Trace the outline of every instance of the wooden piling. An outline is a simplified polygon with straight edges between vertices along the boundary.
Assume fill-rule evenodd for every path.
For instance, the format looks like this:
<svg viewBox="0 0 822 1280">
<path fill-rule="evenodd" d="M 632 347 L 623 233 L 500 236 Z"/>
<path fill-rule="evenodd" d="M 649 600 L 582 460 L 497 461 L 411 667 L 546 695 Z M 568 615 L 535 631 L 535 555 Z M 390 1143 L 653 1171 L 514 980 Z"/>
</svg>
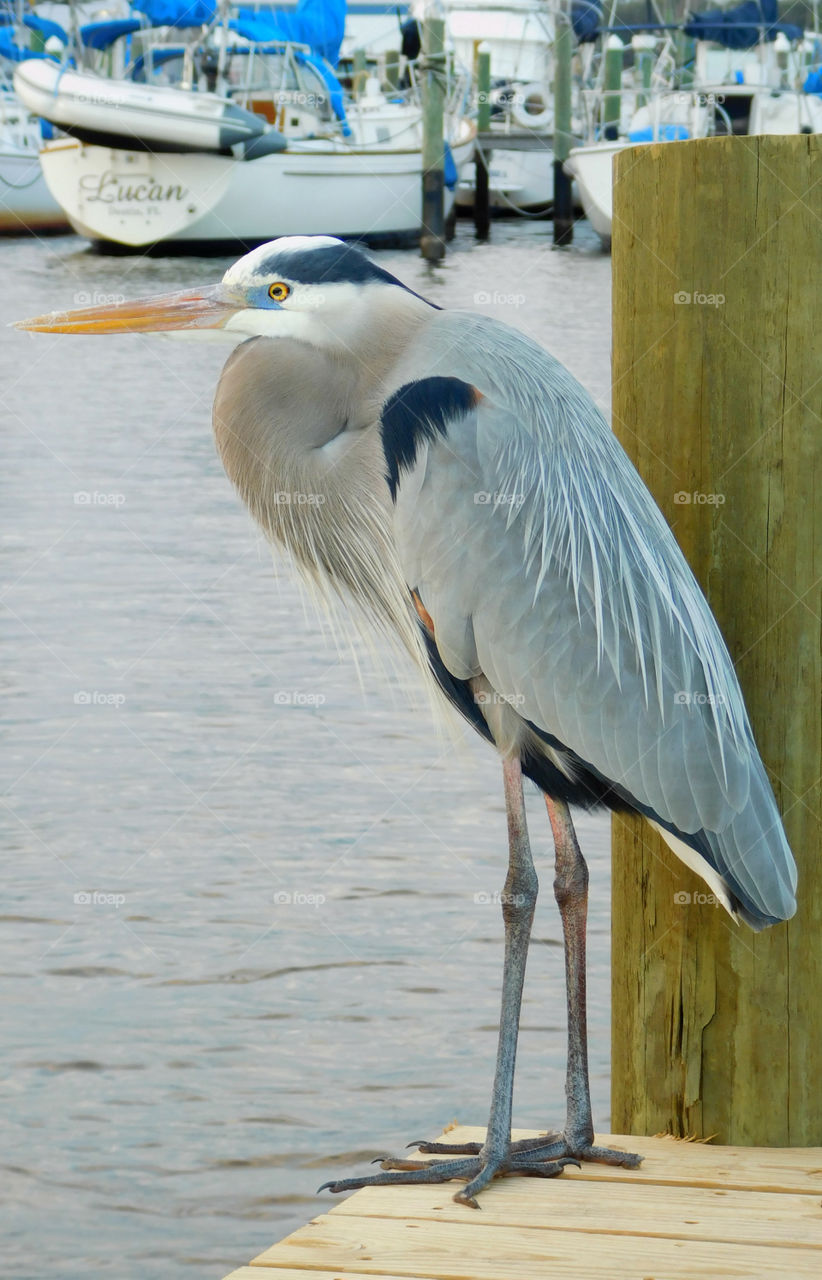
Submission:
<svg viewBox="0 0 822 1280">
<path fill-rule="evenodd" d="M 435 18 L 426 18 L 422 25 L 422 45 L 424 64 L 422 83 L 423 107 L 423 171 L 421 249 L 422 256 L 430 261 L 439 261 L 445 254 L 444 197 L 444 84 L 445 77 L 444 20 Z"/>
<path fill-rule="evenodd" d="M 481 240 L 488 240 L 490 232 L 490 192 L 488 166 L 488 152 L 478 136 L 475 148 L 475 174 L 474 219 L 476 237 Z M 490 126 L 491 109 L 490 96 L 491 79 L 490 52 L 480 49 L 477 54 L 476 65 L 478 104 L 477 135 L 487 134 Z"/>
<path fill-rule="evenodd" d="M 635 79 L 643 91 L 636 94 L 636 105 L 638 109 L 650 101 L 650 89 L 652 78 L 656 40 L 653 35 L 645 33 L 633 36 L 632 43 L 635 59 Z"/>
<path fill-rule="evenodd" d="M 397 90 L 399 86 L 400 72 L 400 63 L 401 55 L 399 51 L 395 50 L 390 50 L 385 53 L 385 80 L 389 89 L 393 90 Z"/>
<path fill-rule="evenodd" d="M 737 669 L 754 730 L 799 868 L 798 914 L 792 921 L 755 934 L 706 900 L 707 886 L 681 864 L 643 820 L 618 817 L 613 822 L 612 1049 L 612 1127 L 624 1133 L 694 1135 L 736 1145 L 801 1146 L 822 1143 L 822 1037 L 818 1010 L 822 985 L 822 624 L 822 387 L 818 344 L 822 327 L 822 136 L 720 138 L 636 147 L 615 156 L 613 255 L 613 418 L 615 431 L 668 519 L 716 615 Z"/>
<path fill-rule="evenodd" d="M 573 35 L 570 23 L 558 11 L 556 21 L 554 51 L 554 112 L 553 165 L 554 187 L 553 210 L 553 241 L 555 245 L 566 245 L 571 243 L 573 236 L 572 178 L 564 171 L 564 164 L 568 157 L 573 142 L 571 130 L 572 110 L 572 89 L 571 78 L 573 51 Z"/>
<path fill-rule="evenodd" d="M 605 93 L 603 98 L 602 113 L 603 137 L 607 140 L 615 140 L 618 136 L 621 111 L 621 91 L 624 54 L 624 45 L 617 35 L 612 35 L 607 38 L 605 50 L 604 87 Z"/>
<path fill-rule="evenodd" d="M 368 64 L 366 51 L 362 48 L 357 48 L 353 51 L 352 84 L 353 93 L 355 97 L 359 97 L 363 92 L 368 75 Z"/>
</svg>

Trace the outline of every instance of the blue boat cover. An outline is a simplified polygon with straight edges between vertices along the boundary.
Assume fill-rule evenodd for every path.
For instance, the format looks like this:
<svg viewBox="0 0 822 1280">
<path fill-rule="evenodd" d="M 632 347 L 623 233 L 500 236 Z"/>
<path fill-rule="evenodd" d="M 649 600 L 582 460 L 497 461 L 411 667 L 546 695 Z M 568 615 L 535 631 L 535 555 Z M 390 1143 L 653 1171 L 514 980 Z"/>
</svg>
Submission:
<svg viewBox="0 0 822 1280">
<path fill-rule="evenodd" d="M 602 19 L 602 5 L 601 0 L 573 0 L 571 8 L 571 18 L 573 31 L 580 43 L 589 42 L 596 38 Z"/>
<path fill-rule="evenodd" d="M 0 30 L 0 57 L 5 58 L 14 63 L 19 63 L 33 59 L 50 59 L 57 60 L 54 55 L 43 52 L 34 52 L 26 46 L 17 45 L 14 38 L 14 29 L 9 26 L 2 26 Z"/>
<path fill-rule="evenodd" d="M 822 68 L 819 68 L 809 73 L 803 85 L 803 92 L 822 96 Z"/>
<path fill-rule="evenodd" d="M 98 50 L 104 50 L 110 47 L 118 38 L 140 30 L 143 24 L 138 18 L 97 21 L 85 24 L 80 29 L 81 40 L 86 47 Z"/>
<path fill-rule="evenodd" d="M 211 23 L 216 16 L 217 0 L 135 0 L 133 7 L 144 14 L 152 26 L 167 26 L 175 28 L 195 27 Z"/>
<path fill-rule="evenodd" d="M 667 123 L 659 126 L 656 139 L 654 137 L 654 129 L 649 127 L 631 130 L 628 135 L 631 142 L 671 141 L 686 140 L 690 138 L 690 130 L 684 125 Z"/>
<path fill-rule="evenodd" d="M 713 41 L 728 49 L 741 50 L 753 48 L 763 41 L 772 42 L 780 32 L 790 40 L 802 39 L 802 29 L 796 25 L 778 22 L 777 0 L 744 0 L 741 4 L 728 9 L 715 10 L 704 14 L 695 14 L 684 25 L 685 35 L 695 39 Z"/>
<path fill-rule="evenodd" d="M 34 14 L 30 14 L 23 17 L 23 24 L 31 30 L 39 32 L 45 41 L 55 35 L 63 44 L 68 44 L 69 38 L 63 27 L 57 23 Z"/>
<path fill-rule="evenodd" d="M 338 59 L 345 28 L 346 0 L 300 0 L 296 8 L 288 11 L 274 8 L 250 9 L 240 8 L 239 18 L 245 29 L 238 32 L 247 38 L 258 42 L 286 40 L 309 45 L 312 50 L 335 67 Z"/>
</svg>

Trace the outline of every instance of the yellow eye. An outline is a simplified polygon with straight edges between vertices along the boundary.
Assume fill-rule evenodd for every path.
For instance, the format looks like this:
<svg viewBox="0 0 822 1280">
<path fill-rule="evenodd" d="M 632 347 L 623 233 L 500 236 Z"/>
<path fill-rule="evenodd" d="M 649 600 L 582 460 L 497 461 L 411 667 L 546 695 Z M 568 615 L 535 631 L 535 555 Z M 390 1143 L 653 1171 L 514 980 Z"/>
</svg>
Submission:
<svg viewBox="0 0 822 1280">
<path fill-rule="evenodd" d="M 269 296 L 273 301 L 280 302 L 284 301 L 288 296 L 290 292 L 289 286 L 282 282 L 275 282 L 269 286 L 268 292 Z"/>
</svg>

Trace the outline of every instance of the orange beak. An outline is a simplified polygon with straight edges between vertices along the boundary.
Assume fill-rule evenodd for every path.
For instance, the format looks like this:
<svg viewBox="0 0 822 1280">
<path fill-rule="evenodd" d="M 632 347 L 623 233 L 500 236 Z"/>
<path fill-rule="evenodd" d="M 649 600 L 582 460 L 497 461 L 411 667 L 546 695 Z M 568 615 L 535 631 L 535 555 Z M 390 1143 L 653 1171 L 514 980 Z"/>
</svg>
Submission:
<svg viewBox="0 0 822 1280">
<path fill-rule="evenodd" d="M 14 328 L 34 332 L 80 334 L 170 332 L 223 327 L 228 319 L 246 306 L 220 284 L 193 291 L 172 293 L 141 299 L 48 314 L 16 322 Z"/>
</svg>

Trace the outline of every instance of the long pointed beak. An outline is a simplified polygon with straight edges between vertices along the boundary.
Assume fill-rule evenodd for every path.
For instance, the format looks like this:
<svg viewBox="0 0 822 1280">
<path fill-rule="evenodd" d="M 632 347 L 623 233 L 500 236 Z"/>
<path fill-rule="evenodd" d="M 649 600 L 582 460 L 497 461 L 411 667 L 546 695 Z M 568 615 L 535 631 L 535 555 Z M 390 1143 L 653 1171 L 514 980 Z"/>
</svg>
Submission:
<svg viewBox="0 0 822 1280">
<path fill-rule="evenodd" d="M 165 294 L 147 298 L 48 314 L 16 322 L 14 328 L 34 332 L 80 334 L 164 332 L 222 328 L 230 317 L 243 308 L 244 304 L 220 283 L 197 290 Z"/>
</svg>

